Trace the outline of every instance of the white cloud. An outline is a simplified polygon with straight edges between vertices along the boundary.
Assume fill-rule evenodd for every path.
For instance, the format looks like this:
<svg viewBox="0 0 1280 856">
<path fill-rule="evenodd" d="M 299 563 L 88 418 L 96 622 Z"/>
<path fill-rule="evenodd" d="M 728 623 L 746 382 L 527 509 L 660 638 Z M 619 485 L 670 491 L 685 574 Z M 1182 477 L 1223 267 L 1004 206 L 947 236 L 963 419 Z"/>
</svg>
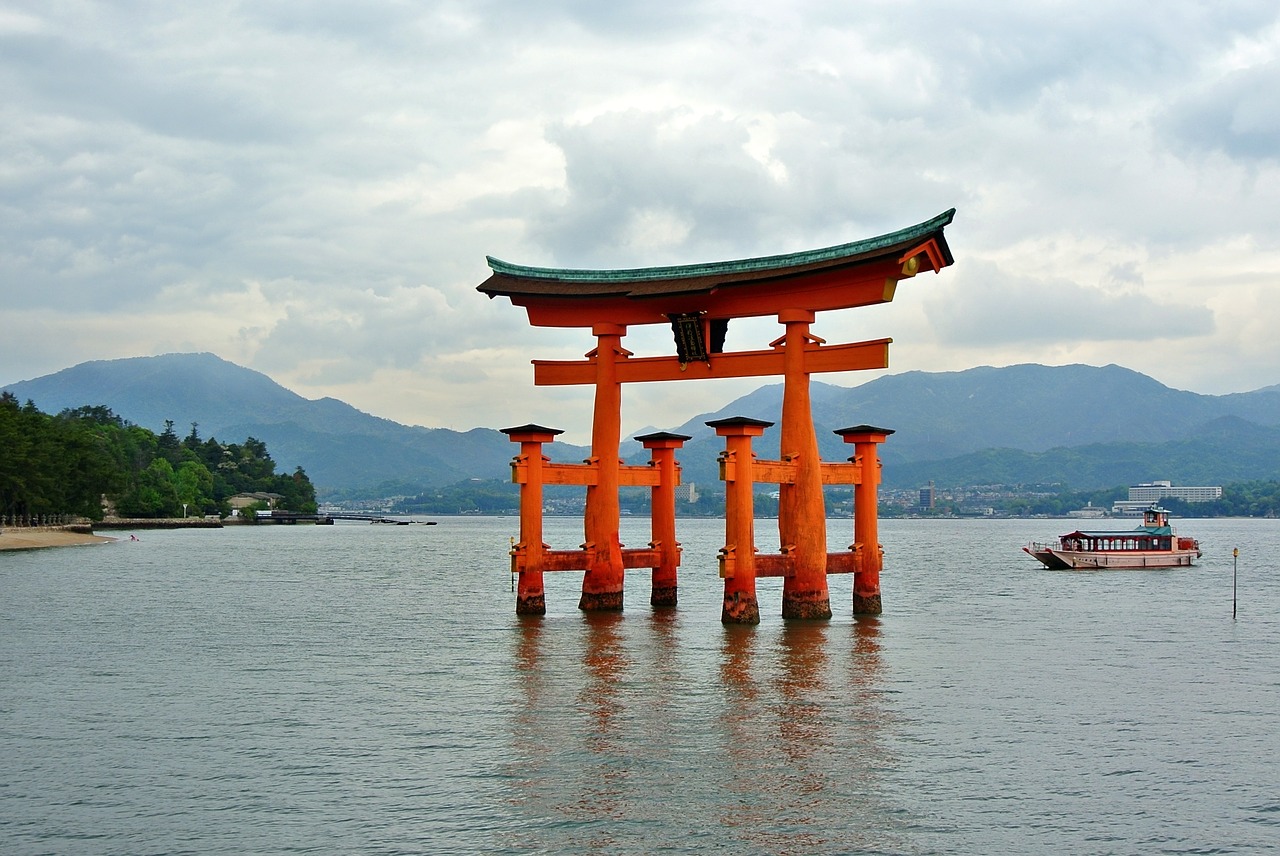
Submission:
<svg viewBox="0 0 1280 856">
<path fill-rule="evenodd" d="M 1045 279 L 1011 274 L 988 262 L 964 263 L 926 305 L 926 314 L 941 344 L 973 348 L 1021 343 L 1050 344 L 1116 341 L 1137 345 L 1153 339 L 1184 339 L 1213 333 L 1213 315 L 1201 306 L 1165 303 L 1131 287 L 1088 287 L 1064 278 Z M 1108 269 L 1106 279 L 1111 286 L 1132 286 L 1142 280 L 1133 262 Z"/>
<path fill-rule="evenodd" d="M 955 207 L 955 268 L 903 284 L 893 305 L 820 317 L 817 332 L 833 342 L 893 336 L 893 371 L 1023 362 L 1118 362 L 1184 388 L 1223 393 L 1276 383 L 1280 235 L 1271 227 L 1280 204 L 1280 11 L 1264 2 L 1168 2 L 1152 10 L 1110 3 L 696 2 L 670 8 L 632 2 L 309 3 L 281 0 L 238 6 L 14 2 L 0 13 L 0 273 L 0 382 L 32 377 L 90 359 L 204 349 L 268 373 L 307 395 L 333 395 L 400 422 L 461 426 L 547 421 L 574 432 L 566 417 L 590 411 L 588 391 L 533 388 L 530 358 L 577 358 L 594 344 L 583 330 L 530 330 L 521 310 L 478 294 L 487 254 L 526 263 L 608 268 L 701 261 L 792 251 L 881 234 Z M 671 426 L 757 384 L 725 385 L 646 385 L 627 392 L 624 420 Z M 776 326 L 764 318 L 732 327 L 731 347 L 763 347 Z M 625 344 L 640 353 L 665 347 L 661 331 L 633 330 Z"/>
</svg>

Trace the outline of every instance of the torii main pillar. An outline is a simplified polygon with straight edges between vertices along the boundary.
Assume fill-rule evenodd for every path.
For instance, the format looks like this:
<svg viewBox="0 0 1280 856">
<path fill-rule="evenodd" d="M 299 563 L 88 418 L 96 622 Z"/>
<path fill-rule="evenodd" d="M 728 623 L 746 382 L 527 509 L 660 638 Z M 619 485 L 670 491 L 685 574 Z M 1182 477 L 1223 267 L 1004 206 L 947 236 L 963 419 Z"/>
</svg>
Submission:
<svg viewBox="0 0 1280 856">
<path fill-rule="evenodd" d="M 620 342 L 627 328 L 619 324 L 603 323 L 593 325 L 592 332 L 597 338 L 597 347 L 593 353 L 596 373 L 591 441 L 592 454 L 597 474 L 596 484 L 586 486 L 584 533 L 589 566 L 585 572 L 579 609 L 591 611 L 620 611 L 623 607 L 623 582 L 624 572 L 620 534 L 620 509 L 619 490 L 621 419 L 621 385 L 617 373 L 617 361 L 625 355 Z"/>
<path fill-rule="evenodd" d="M 788 480 L 780 487 L 779 535 L 791 569 L 784 584 L 783 616 L 788 618 L 825 619 L 831 616 L 827 583 L 826 523 L 821 470 L 809 391 L 812 373 L 887 368 L 889 339 L 831 345 L 809 332 L 818 312 L 891 302 L 898 282 L 927 270 L 937 272 L 954 262 L 943 233 L 955 214 L 953 209 L 922 223 L 870 239 L 799 253 L 706 264 L 619 270 L 552 269 L 515 265 L 490 257 L 491 277 L 477 289 L 491 297 L 504 296 L 525 309 L 533 326 L 590 328 L 597 345 L 580 361 L 534 361 L 536 385 L 594 384 L 592 435 L 593 482 L 588 480 L 584 524 L 586 567 L 579 607 L 584 610 L 620 610 L 623 606 L 623 578 L 628 556 L 619 539 L 621 388 L 624 383 L 716 378 L 783 376 L 784 384 L 781 442 Z M 725 352 L 725 331 L 731 319 L 774 315 L 786 331 L 766 349 Z M 675 356 L 635 357 L 621 345 L 629 325 L 671 324 L 675 338 Z"/>
<path fill-rule="evenodd" d="M 811 619 L 829 619 L 832 615 L 827 584 L 826 565 L 827 550 L 825 505 L 822 487 L 818 446 L 812 415 L 809 374 L 805 364 L 806 348 L 814 340 L 808 331 L 816 313 L 806 310 L 788 310 L 779 314 L 779 321 L 785 325 L 786 332 L 782 340 L 784 355 L 784 385 L 780 445 L 781 458 L 795 463 L 795 481 L 779 486 L 779 536 L 783 548 L 792 548 L 794 574 L 784 579 L 782 613 L 784 618 Z"/>
</svg>

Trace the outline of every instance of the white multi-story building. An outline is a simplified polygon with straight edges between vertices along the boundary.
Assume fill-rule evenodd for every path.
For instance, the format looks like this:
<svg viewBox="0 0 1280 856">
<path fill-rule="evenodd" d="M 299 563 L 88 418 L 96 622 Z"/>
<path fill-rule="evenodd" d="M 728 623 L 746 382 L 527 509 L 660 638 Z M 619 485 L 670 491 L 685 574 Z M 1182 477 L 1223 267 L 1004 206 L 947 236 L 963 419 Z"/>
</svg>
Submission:
<svg viewBox="0 0 1280 856">
<path fill-rule="evenodd" d="M 1162 480 L 1130 486 L 1128 501 L 1117 501 L 1112 508 L 1113 515 L 1130 516 L 1140 516 L 1144 510 L 1166 498 L 1171 498 L 1190 503 L 1214 501 L 1221 498 L 1223 489 L 1219 486 L 1186 486 L 1174 487 L 1170 481 Z"/>
</svg>

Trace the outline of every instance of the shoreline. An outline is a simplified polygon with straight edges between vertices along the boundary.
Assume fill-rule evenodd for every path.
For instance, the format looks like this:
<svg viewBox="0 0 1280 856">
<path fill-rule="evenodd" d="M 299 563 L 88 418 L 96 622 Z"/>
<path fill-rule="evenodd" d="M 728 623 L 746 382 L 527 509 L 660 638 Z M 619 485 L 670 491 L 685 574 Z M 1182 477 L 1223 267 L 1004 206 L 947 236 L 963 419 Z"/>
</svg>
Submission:
<svg viewBox="0 0 1280 856">
<path fill-rule="evenodd" d="M 172 529 L 185 528 L 223 528 L 225 521 L 201 518 L 107 518 L 94 523 L 85 522 L 45 526 L 0 526 L 0 551 L 36 549 L 69 546 L 81 546 L 117 542 L 119 538 L 96 534 L 94 529 L 119 530 Z"/>
<path fill-rule="evenodd" d="M 81 524 L 74 524 L 65 526 L 21 527 L 7 526 L 0 529 L 0 551 L 38 549 L 71 546 L 82 546 L 114 542 L 118 540 L 112 537 L 94 534 L 91 527 Z"/>
</svg>

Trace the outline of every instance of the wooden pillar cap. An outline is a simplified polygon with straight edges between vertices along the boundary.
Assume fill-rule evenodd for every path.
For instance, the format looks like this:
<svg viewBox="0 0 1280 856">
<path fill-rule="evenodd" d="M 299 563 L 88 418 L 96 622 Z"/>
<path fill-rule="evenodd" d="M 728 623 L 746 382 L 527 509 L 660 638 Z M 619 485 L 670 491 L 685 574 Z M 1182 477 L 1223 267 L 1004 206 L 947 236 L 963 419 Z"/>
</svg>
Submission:
<svg viewBox="0 0 1280 856">
<path fill-rule="evenodd" d="M 671 448 L 681 448 L 684 442 L 692 439 L 690 436 L 661 431 L 642 435 L 638 435 L 632 438 L 642 443 L 644 448 L 648 449 Z"/>
<path fill-rule="evenodd" d="M 510 440 L 514 442 L 538 442 L 542 443 L 553 442 L 556 436 L 563 433 L 563 430 L 546 427 L 530 423 L 525 425 L 500 429 L 501 433 L 507 434 Z"/>
<path fill-rule="evenodd" d="M 776 423 L 742 416 L 738 416 L 708 421 L 704 424 L 715 429 L 718 436 L 761 436 L 768 427 L 772 427 Z"/>
<path fill-rule="evenodd" d="M 886 437 L 896 432 L 892 429 L 882 428 L 864 424 L 835 430 L 834 433 L 842 437 L 846 443 L 870 442 L 875 443 L 885 442 Z"/>
</svg>

